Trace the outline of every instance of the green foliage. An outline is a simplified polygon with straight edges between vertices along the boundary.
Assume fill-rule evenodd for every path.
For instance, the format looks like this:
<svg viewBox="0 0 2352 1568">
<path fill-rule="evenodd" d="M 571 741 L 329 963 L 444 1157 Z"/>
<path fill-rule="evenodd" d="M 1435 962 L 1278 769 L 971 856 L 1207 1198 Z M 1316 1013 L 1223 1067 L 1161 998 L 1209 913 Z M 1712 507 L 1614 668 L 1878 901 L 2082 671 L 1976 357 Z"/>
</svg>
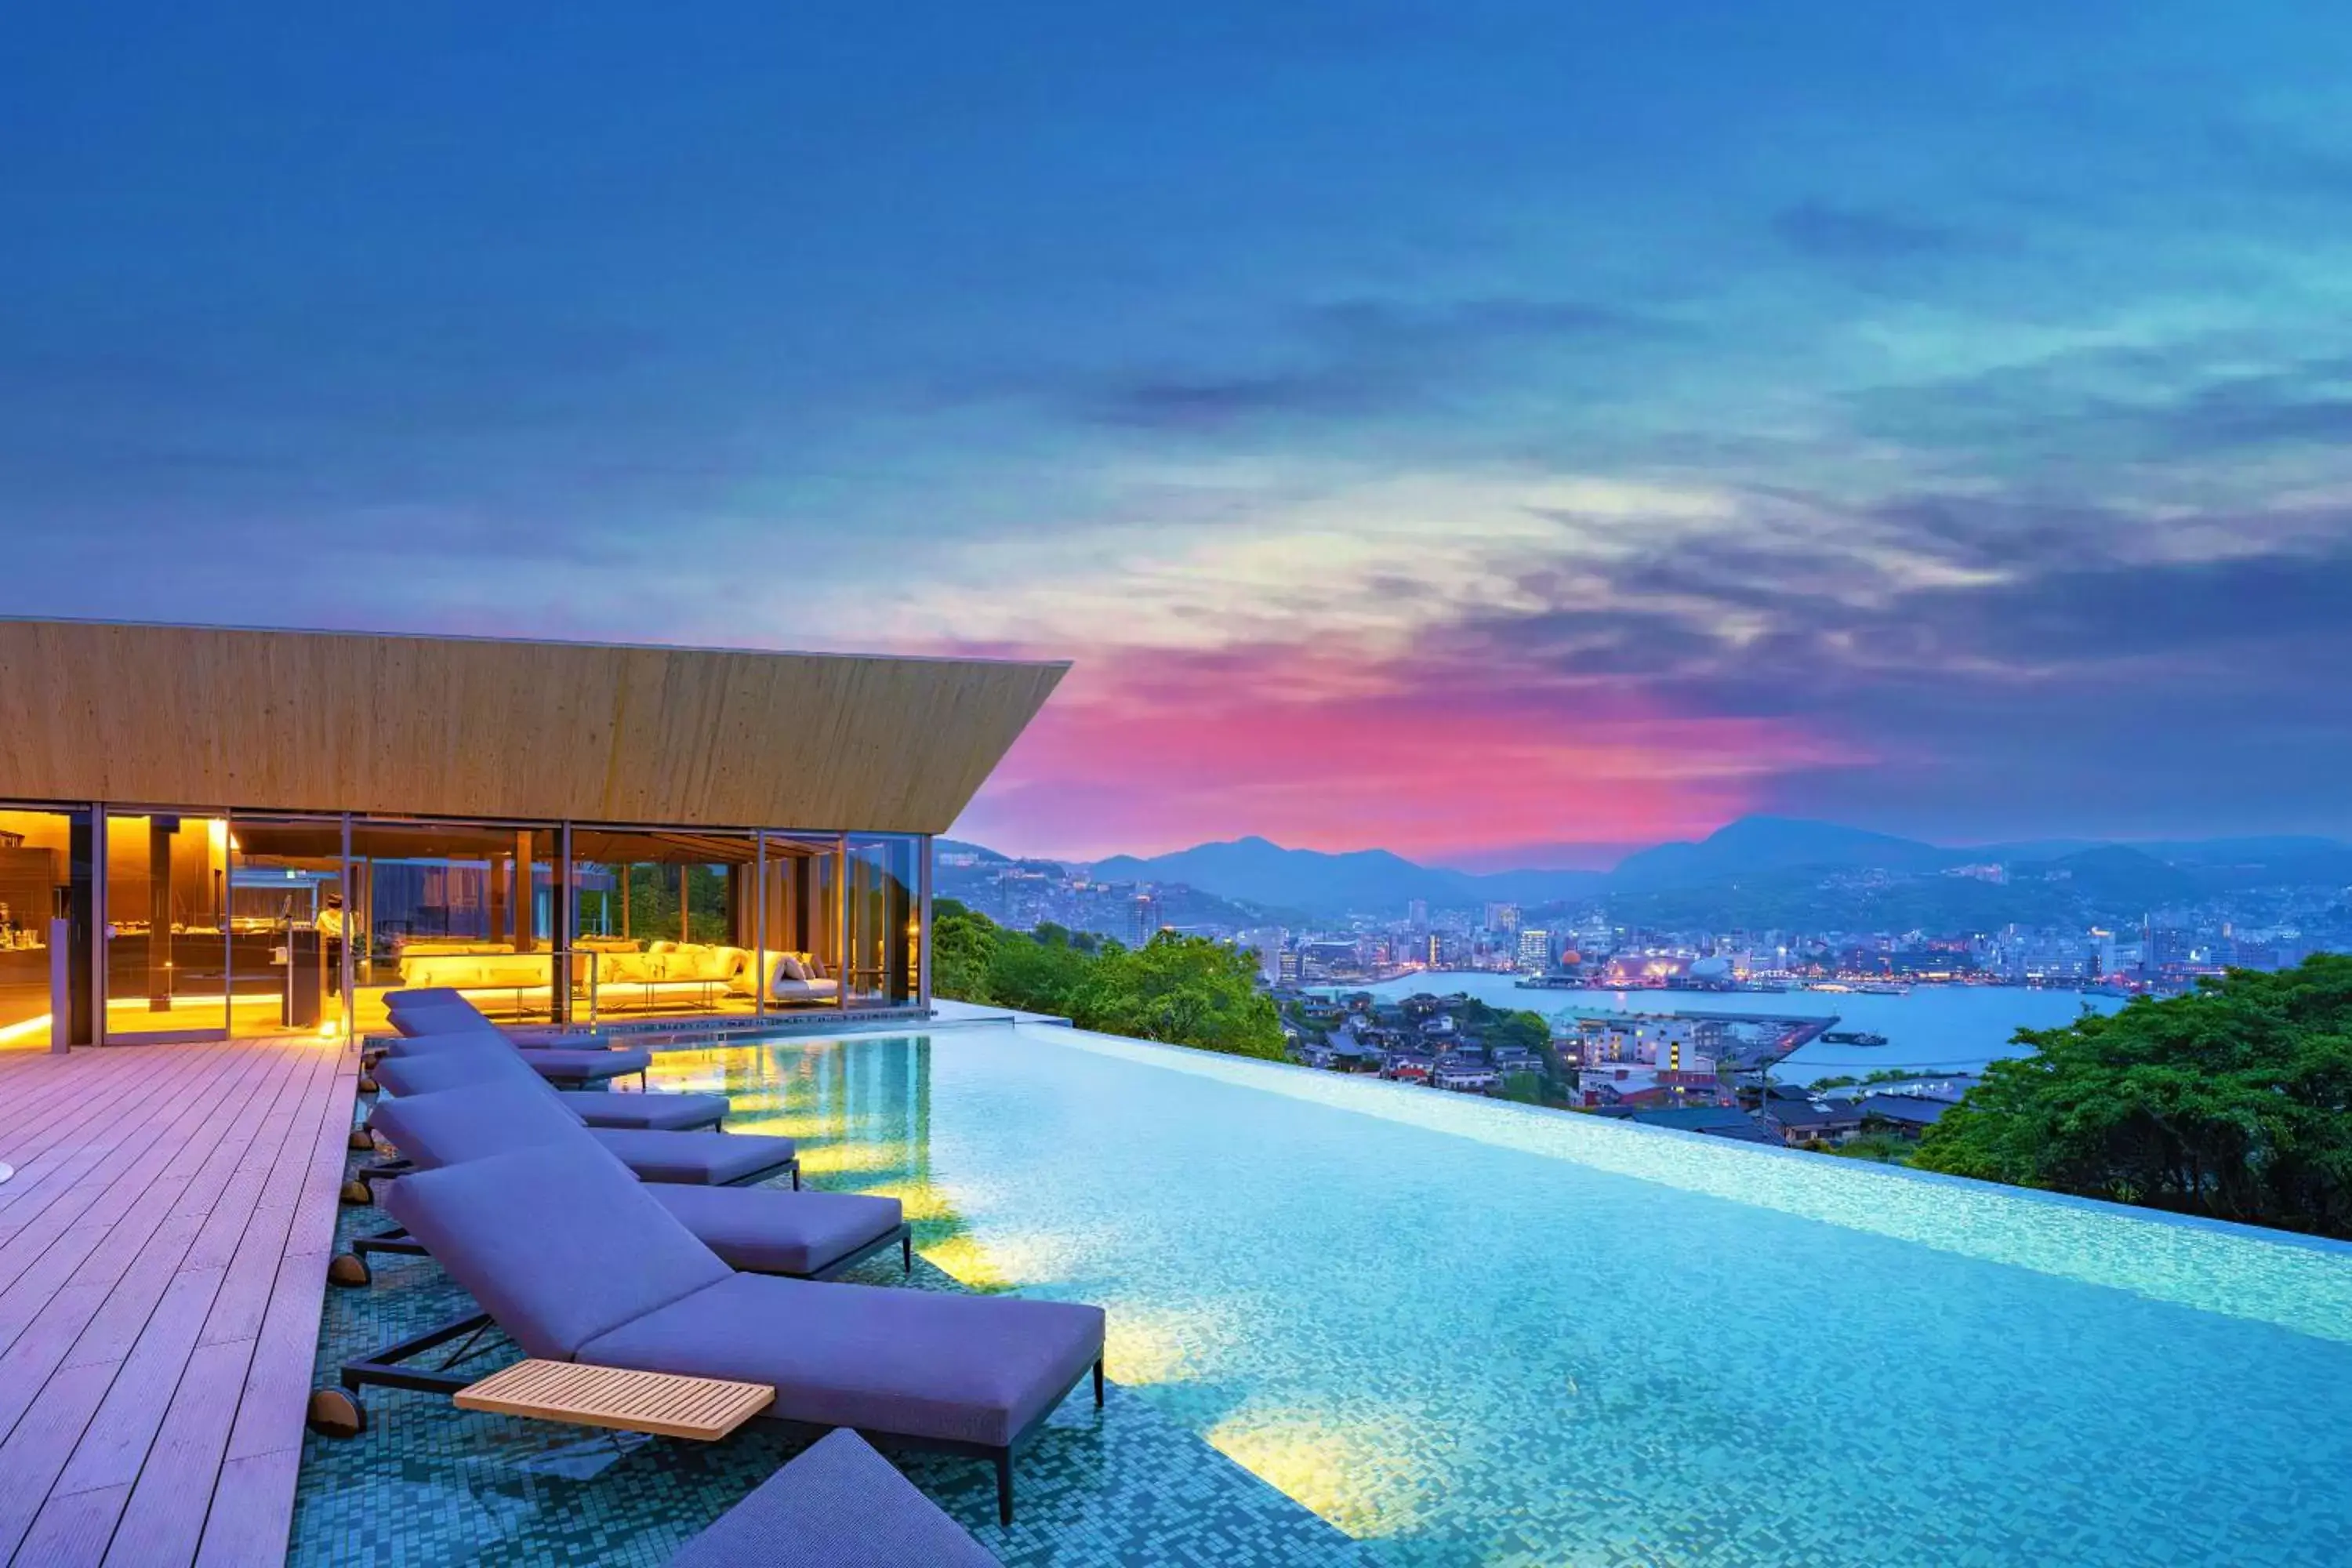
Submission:
<svg viewBox="0 0 2352 1568">
<path fill-rule="evenodd" d="M 1529 1072 L 1507 1074 L 1500 1086 L 1501 1098 L 1525 1104 L 1543 1104 L 1543 1079 L 1539 1075 Z"/>
<path fill-rule="evenodd" d="M 1162 932 L 1135 950 L 1049 924 L 1028 935 L 1007 930 L 954 900 L 940 900 L 933 905 L 932 973 L 934 993 L 944 997 L 1066 1016 L 1079 1026 L 1207 1049 L 1279 1059 L 1284 1054 L 1281 1023 L 1273 1001 L 1258 989 L 1253 956 L 1203 939 Z"/>
<path fill-rule="evenodd" d="M 1909 1163 L 1916 1146 L 1901 1136 L 1885 1133 L 1864 1133 L 1849 1139 L 1842 1143 L 1819 1145 L 1821 1151 L 1845 1157 L 1894 1164 Z"/>
<path fill-rule="evenodd" d="M 930 951 L 933 987 L 937 994 L 987 1005 L 997 1003 L 989 986 L 990 972 L 999 928 L 956 900 L 934 900 Z"/>
<path fill-rule="evenodd" d="M 1924 1134 L 1913 1163 L 1927 1169 L 2335 1237 L 2352 1237 L 2352 955 L 2319 955 L 2276 975 L 2238 970 L 2189 995 L 2159 1001 L 2141 997 L 2111 1016 L 2087 1016 L 2063 1027 L 2018 1032 L 2040 1054 L 1990 1064 L 1980 1084 Z"/>
<path fill-rule="evenodd" d="M 1070 1015 L 1080 1026 L 1235 1054 L 1280 1058 L 1284 1053 L 1279 1021 L 1273 1001 L 1256 987 L 1256 963 L 1251 954 L 1202 938 L 1162 932 L 1140 948 L 1129 950 L 1109 943 L 1078 983 Z"/>
<path fill-rule="evenodd" d="M 1550 1038 L 1549 1024 L 1542 1015 L 1532 1011 L 1518 1010 L 1499 1013 L 1480 1030 L 1481 1037 L 1489 1047 L 1517 1047 L 1538 1055 L 1544 1051 Z"/>
</svg>

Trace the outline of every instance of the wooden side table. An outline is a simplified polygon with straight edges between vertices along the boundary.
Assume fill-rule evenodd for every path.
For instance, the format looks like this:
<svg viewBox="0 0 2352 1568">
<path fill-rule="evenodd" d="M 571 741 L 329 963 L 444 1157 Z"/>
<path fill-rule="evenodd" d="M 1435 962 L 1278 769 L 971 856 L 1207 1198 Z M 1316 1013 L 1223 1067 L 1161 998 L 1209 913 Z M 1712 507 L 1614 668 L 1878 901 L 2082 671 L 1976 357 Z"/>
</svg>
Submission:
<svg viewBox="0 0 2352 1568">
<path fill-rule="evenodd" d="M 534 1359 L 514 1363 L 452 1395 L 460 1408 L 706 1441 L 724 1437 L 774 1400 L 773 1387 L 721 1380 Z"/>
</svg>

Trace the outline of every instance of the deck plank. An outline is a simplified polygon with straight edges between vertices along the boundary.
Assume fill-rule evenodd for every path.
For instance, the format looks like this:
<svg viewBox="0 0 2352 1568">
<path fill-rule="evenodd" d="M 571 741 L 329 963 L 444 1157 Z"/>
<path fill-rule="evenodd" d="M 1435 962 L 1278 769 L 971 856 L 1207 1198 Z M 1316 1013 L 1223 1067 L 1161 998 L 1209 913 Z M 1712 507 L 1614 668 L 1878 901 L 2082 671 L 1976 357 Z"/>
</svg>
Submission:
<svg viewBox="0 0 2352 1568">
<path fill-rule="evenodd" d="M 332 1045 L 299 1039 L 0 1055 L 0 1159 L 19 1167 L 0 1215 L 0 1563 L 245 1563 L 282 1561 L 290 1520 L 306 1401 L 352 1100 L 355 1059 Z"/>
</svg>

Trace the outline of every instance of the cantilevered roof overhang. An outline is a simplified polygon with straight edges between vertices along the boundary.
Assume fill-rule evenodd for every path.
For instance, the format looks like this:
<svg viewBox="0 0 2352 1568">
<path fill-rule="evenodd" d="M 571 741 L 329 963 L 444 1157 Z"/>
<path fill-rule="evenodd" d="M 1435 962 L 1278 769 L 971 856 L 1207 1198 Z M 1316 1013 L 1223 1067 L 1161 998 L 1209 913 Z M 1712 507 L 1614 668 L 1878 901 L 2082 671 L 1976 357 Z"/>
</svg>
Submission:
<svg viewBox="0 0 2352 1568">
<path fill-rule="evenodd" d="M 0 618 L 0 799 L 646 824 L 681 827 L 798 827 L 931 833 L 945 832 L 1049 696 L 1069 666 L 1059 662 L 793 653 L 444 637 Z"/>
</svg>

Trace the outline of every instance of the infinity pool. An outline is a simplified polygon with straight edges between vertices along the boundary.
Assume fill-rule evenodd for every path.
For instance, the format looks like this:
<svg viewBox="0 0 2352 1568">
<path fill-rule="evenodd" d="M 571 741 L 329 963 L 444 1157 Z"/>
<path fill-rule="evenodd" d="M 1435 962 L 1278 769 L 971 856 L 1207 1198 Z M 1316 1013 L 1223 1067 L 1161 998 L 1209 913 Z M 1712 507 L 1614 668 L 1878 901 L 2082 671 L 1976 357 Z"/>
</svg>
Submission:
<svg viewBox="0 0 2352 1568">
<path fill-rule="evenodd" d="M 663 1058 L 664 1087 L 726 1087 L 741 1127 L 793 1132 L 816 1184 L 901 1195 L 929 1258 L 970 1283 L 1102 1302 L 1110 1311 L 1112 1375 L 1217 1448 L 1397 1564 L 2314 1564 L 2352 1562 L 2352 1247 L 2320 1244 L 1139 1043 L 1045 1026 L 992 1025 L 908 1037 L 777 1041 Z"/>
</svg>

